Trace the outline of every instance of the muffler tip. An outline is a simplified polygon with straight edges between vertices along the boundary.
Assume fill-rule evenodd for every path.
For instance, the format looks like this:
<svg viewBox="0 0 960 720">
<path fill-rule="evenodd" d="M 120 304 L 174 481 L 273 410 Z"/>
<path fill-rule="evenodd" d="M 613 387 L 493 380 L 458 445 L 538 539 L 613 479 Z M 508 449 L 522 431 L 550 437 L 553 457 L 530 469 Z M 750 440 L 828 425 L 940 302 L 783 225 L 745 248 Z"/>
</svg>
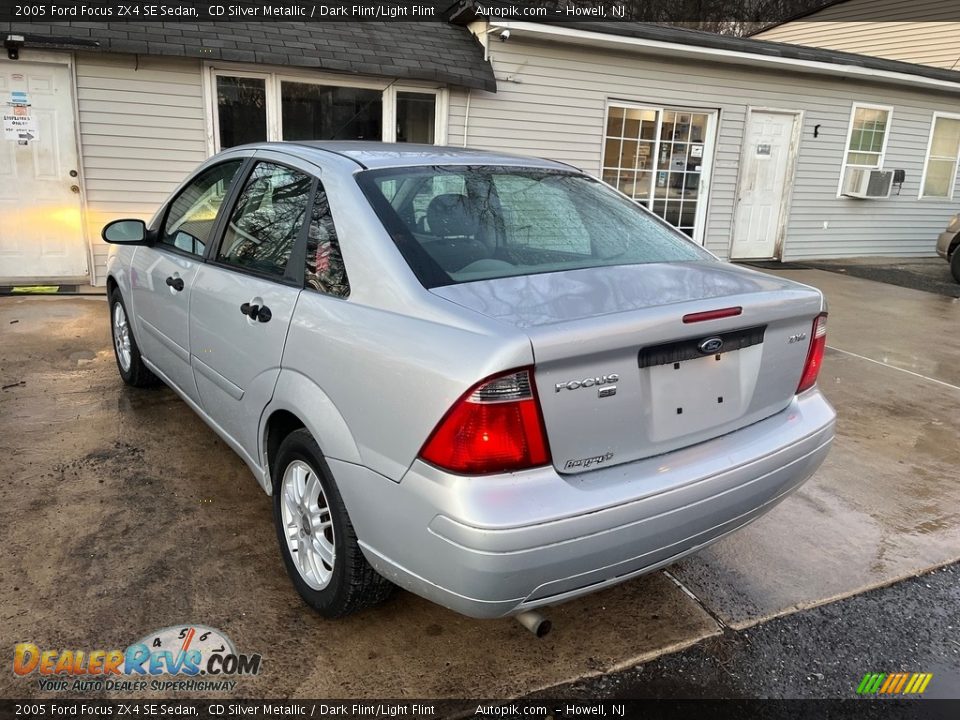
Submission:
<svg viewBox="0 0 960 720">
<path fill-rule="evenodd" d="M 539 613 L 534 611 L 526 611 L 515 616 L 516 620 L 526 629 L 532 633 L 538 638 L 543 638 L 552 630 L 552 623 Z"/>
</svg>

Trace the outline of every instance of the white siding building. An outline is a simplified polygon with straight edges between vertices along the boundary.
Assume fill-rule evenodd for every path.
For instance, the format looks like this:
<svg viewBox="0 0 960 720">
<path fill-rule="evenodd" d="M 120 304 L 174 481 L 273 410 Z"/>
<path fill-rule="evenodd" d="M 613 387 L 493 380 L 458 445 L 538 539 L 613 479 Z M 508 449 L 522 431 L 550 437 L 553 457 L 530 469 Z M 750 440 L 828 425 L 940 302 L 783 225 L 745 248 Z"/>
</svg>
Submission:
<svg viewBox="0 0 960 720">
<path fill-rule="evenodd" d="M 793 260 L 864 255 L 915 256 L 932 255 L 936 236 L 957 209 L 954 197 L 960 142 L 960 73 L 853 55 L 632 23 L 555 25 L 506 22 L 488 24 L 466 13 L 452 23 L 420 25 L 415 42 L 385 23 L 382 38 L 366 27 L 351 37 L 345 25 L 304 24 L 301 38 L 245 26 L 244 40 L 234 28 L 158 24 L 180 43 L 145 41 L 129 27 L 55 25 L 0 28 L 28 37 L 17 59 L 0 58 L 0 100 L 18 94 L 28 137 L 0 136 L 0 286 L 44 282 L 103 285 L 106 248 L 98 234 L 106 220 L 126 216 L 149 218 L 169 193 L 198 163 L 222 147 L 254 140 L 349 138 L 427 142 L 513 151 L 565 161 L 607 180 L 724 258 Z"/>
<path fill-rule="evenodd" d="M 839 53 L 818 51 L 668 28 L 621 24 L 584 23 L 561 25 L 504 22 L 472 27 L 485 40 L 498 83 L 497 92 L 454 93 L 451 97 L 451 125 L 465 125 L 466 144 L 536 154 L 568 162 L 607 180 L 686 231 L 712 251 L 724 258 L 794 260 L 874 255 L 933 256 L 937 236 L 958 208 L 953 198 L 960 144 L 960 73 Z M 496 40 L 502 31 L 510 31 L 506 42 Z M 874 169 L 874 188 L 866 186 Z"/>
<path fill-rule="evenodd" d="M 420 24 L 394 23 L 277 24 L 157 23 L 0 23 L 3 38 L 21 38 L 18 58 L 0 56 L 0 110 L 23 113 L 23 135 L 0 134 L 0 287 L 42 283 L 104 285 L 107 246 L 99 236 L 106 221 L 120 217 L 150 218 L 167 196 L 197 165 L 222 148 L 252 141 L 340 138 L 446 143 L 449 92 L 459 88 L 495 89 L 496 85 L 481 46 L 465 28 L 444 23 Z"/>
</svg>

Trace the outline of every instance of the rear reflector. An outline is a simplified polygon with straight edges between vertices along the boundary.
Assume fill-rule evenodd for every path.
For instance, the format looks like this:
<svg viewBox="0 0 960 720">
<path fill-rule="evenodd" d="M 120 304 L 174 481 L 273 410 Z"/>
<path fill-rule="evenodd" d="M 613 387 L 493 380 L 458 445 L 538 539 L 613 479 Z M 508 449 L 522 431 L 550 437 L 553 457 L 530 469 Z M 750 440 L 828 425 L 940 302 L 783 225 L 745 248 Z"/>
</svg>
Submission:
<svg viewBox="0 0 960 720">
<path fill-rule="evenodd" d="M 812 330 L 812 336 L 802 376 L 796 391 L 799 394 L 811 388 L 816 384 L 825 351 L 826 343 L 827 313 L 822 313 L 814 319 Z"/>
<path fill-rule="evenodd" d="M 689 314 L 683 316 L 682 320 L 684 324 L 694 323 L 730 317 L 739 316 L 742 312 L 742 307 L 732 307 L 702 312 Z"/>
<path fill-rule="evenodd" d="M 420 453 L 421 458 L 441 468 L 455 473 L 476 475 L 519 470 L 547 464 L 551 458 L 531 370 L 521 369 L 486 379 L 467 391 L 444 416 L 424 445 Z"/>
</svg>

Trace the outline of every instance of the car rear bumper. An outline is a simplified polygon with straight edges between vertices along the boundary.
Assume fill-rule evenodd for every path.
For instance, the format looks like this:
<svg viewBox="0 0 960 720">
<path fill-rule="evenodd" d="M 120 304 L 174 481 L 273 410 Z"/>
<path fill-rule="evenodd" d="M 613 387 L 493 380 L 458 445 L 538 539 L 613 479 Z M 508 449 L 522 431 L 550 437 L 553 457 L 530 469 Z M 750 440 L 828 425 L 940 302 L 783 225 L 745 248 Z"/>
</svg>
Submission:
<svg viewBox="0 0 960 720">
<path fill-rule="evenodd" d="M 806 480 L 821 464 L 834 437 L 834 411 L 816 388 L 793 400 L 784 411 L 733 433 L 671 453 L 574 476 L 561 476 L 551 467 L 500 476 L 468 478 L 448 474 L 418 461 L 398 484 L 357 465 L 330 461 L 366 556 L 379 573 L 411 591 L 461 613 L 476 617 L 497 617 L 576 597 L 661 567 L 712 542 L 760 516 Z"/>
</svg>

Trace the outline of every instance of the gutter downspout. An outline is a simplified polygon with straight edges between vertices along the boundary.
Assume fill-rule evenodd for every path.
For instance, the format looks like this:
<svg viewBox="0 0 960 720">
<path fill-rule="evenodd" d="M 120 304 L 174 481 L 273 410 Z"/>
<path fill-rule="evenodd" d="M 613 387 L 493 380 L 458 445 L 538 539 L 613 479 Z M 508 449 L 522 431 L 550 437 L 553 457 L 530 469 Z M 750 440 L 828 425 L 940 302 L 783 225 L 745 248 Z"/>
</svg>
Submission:
<svg viewBox="0 0 960 720">
<path fill-rule="evenodd" d="M 470 110 L 472 94 L 472 89 L 468 87 L 468 91 L 465 110 L 462 147 L 466 148 L 468 144 L 469 121 L 470 117 Z"/>
</svg>

